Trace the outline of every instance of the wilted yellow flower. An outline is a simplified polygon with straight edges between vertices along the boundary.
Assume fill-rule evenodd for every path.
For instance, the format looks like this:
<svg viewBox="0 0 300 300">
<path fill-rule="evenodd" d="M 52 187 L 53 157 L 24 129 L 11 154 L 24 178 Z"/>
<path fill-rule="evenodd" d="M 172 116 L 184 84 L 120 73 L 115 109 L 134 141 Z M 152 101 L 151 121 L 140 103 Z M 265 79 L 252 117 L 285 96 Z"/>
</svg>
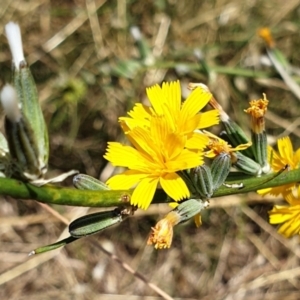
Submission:
<svg viewBox="0 0 300 300">
<path fill-rule="evenodd" d="M 210 140 L 207 146 L 209 150 L 205 151 L 205 156 L 209 158 L 213 158 L 217 156 L 222 153 L 226 153 L 230 155 L 232 158 L 234 152 L 244 150 L 248 148 L 253 143 L 249 142 L 245 144 L 238 145 L 237 147 L 233 147 L 224 140 L 217 136 L 209 132 L 205 131 L 205 133 L 210 139 Z"/>
<path fill-rule="evenodd" d="M 150 245 L 154 244 L 156 249 L 161 249 L 170 248 L 172 242 L 173 236 L 173 227 L 179 223 L 180 219 L 180 215 L 176 212 L 173 211 L 169 213 L 153 227 L 152 226 L 152 231 L 148 239 L 147 244 Z"/>
<path fill-rule="evenodd" d="M 249 102 L 250 106 L 249 108 L 244 110 L 244 111 L 250 115 L 251 115 L 252 119 L 251 123 L 252 131 L 257 134 L 263 132 L 265 129 L 265 121 L 264 117 L 267 111 L 268 104 L 269 102 L 266 98 L 266 94 L 263 94 L 263 99 L 255 100 L 253 100 Z"/>
<path fill-rule="evenodd" d="M 279 172 L 288 165 L 290 170 L 294 170 L 299 168 L 300 158 L 300 147 L 295 153 L 293 150 L 293 146 L 291 142 L 289 137 L 284 137 L 277 140 L 278 152 L 273 149 L 272 147 L 268 146 L 268 159 L 272 169 L 275 172 Z M 294 182 L 281 186 L 275 187 L 258 190 L 257 192 L 262 195 L 270 194 L 274 195 L 278 195 L 282 193 L 284 196 L 291 192 L 295 186 Z"/>
<path fill-rule="evenodd" d="M 177 135 L 169 131 L 169 127 L 167 121 L 161 117 L 152 117 L 150 127 L 150 131 L 143 128 L 136 127 L 126 134 L 134 147 L 123 145 L 119 143 L 113 142 L 108 143 L 107 153 L 103 156 L 115 166 L 127 167 L 129 169 L 123 173 L 114 176 L 107 181 L 107 185 L 113 189 L 128 189 L 136 185 L 136 187 L 132 195 L 131 204 L 136 205 L 141 208 L 147 209 L 151 202 L 157 186 L 160 185 L 169 196 L 176 201 L 189 197 L 190 193 L 184 181 L 176 172 L 192 168 L 203 163 L 203 157 L 199 154 L 185 148 L 186 137 Z"/>
</svg>

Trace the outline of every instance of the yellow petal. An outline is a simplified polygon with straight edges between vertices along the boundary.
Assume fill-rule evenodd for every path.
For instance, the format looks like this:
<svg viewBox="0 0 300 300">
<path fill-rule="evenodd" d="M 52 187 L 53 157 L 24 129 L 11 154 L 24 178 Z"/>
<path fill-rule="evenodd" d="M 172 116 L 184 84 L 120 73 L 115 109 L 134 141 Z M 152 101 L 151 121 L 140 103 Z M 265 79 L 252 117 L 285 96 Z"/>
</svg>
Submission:
<svg viewBox="0 0 300 300">
<path fill-rule="evenodd" d="M 198 125 L 200 121 L 201 117 L 200 113 L 196 115 L 187 119 L 182 118 L 181 114 L 180 117 L 178 121 L 177 122 L 178 128 L 178 132 L 179 132 L 183 134 L 188 134 L 186 135 L 193 133 L 194 131 L 198 129 Z"/>
<path fill-rule="evenodd" d="M 244 150 L 246 149 L 252 145 L 252 142 L 249 142 L 245 144 L 241 144 L 231 150 L 238 151 Z"/>
<path fill-rule="evenodd" d="M 293 160 L 293 147 L 289 137 L 283 137 L 277 141 L 278 149 L 280 156 L 286 158 L 287 161 L 290 162 Z"/>
<path fill-rule="evenodd" d="M 194 221 L 196 225 L 197 228 L 199 228 L 202 224 L 201 214 L 199 213 L 194 216 Z"/>
<path fill-rule="evenodd" d="M 146 177 L 148 175 L 132 170 L 128 170 L 124 172 L 125 173 L 115 175 L 107 180 L 106 184 L 112 189 L 121 189 L 119 190 L 125 189 L 129 189 L 131 188 L 142 179 Z"/>
<path fill-rule="evenodd" d="M 282 225 L 278 230 L 278 232 L 282 234 L 288 238 L 297 233 L 299 233 L 299 226 L 298 228 L 297 223 L 293 218 Z"/>
<path fill-rule="evenodd" d="M 192 135 L 190 135 L 187 141 L 185 146 L 189 149 L 200 150 L 204 149 L 208 144 L 209 140 L 209 138 L 205 135 L 201 133 L 194 132 Z"/>
<path fill-rule="evenodd" d="M 283 206 L 275 205 L 271 211 L 269 211 L 270 219 L 270 223 L 273 224 L 278 224 L 283 223 L 277 231 L 287 237 L 289 237 L 299 233 L 300 231 L 300 205 Z"/>
<path fill-rule="evenodd" d="M 158 152 L 158 150 L 152 139 L 151 140 L 150 132 L 142 128 L 138 127 L 136 127 L 127 134 L 127 136 L 130 141 L 135 147 L 140 155 L 146 155 L 147 158 L 155 157 Z M 124 155 L 123 160 L 125 156 Z"/>
<path fill-rule="evenodd" d="M 284 199 L 292 206 L 290 207 L 298 207 L 300 204 L 300 186 L 297 187 L 299 188 L 292 187 L 289 191 L 288 189 L 287 193 L 283 194 Z"/>
<path fill-rule="evenodd" d="M 209 127 L 214 125 L 219 124 L 219 112 L 216 110 L 211 110 L 207 112 L 205 112 L 200 114 L 201 117 L 198 125 L 198 129 L 201 129 Z"/>
<path fill-rule="evenodd" d="M 147 178 L 142 179 L 135 189 L 132 195 L 131 202 L 132 206 L 133 205 L 139 206 L 138 207 L 146 210 L 149 206 L 153 198 L 158 182 L 158 178 L 153 178 L 145 177 Z"/>
<path fill-rule="evenodd" d="M 176 202 L 172 202 L 168 204 L 170 205 L 169 206 L 174 209 L 180 204 Z"/>
<path fill-rule="evenodd" d="M 127 167 L 130 169 L 143 170 L 148 168 L 148 163 L 147 158 L 144 153 L 138 151 L 132 147 L 123 145 L 119 143 L 115 142 L 109 142 L 106 154 L 103 157 L 112 163 L 112 165 L 117 166 Z M 155 154 L 151 153 L 150 157 Z"/>
<path fill-rule="evenodd" d="M 287 162 L 271 147 L 269 145 L 268 150 L 268 158 L 273 170 L 278 172 L 279 171 L 285 166 Z"/>
<path fill-rule="evenodd" d="M 181 105 L 181 89 L 179 80 L 176 81 L 168 83 L 164 82 L 162 85 L 162 89 L 164 96 L 165 102 L 168 107 L 172 113 L 173 112 L 180 111 Z"/>
<path fill-rule="evenodd" d="M 135 119 L 139 119 L 143 120 L 145 119 L 150 120 L 151 116 L 152 116 L 151 111 L 149 107 L 140 103 L 137 103 L 129 113 L 128 111 L 128 115 L 132 118 Z M 119 118 L 122 119 L 124 118 Z"/>
<path fill-rule="evenodd" d="M 164 99 L 164 94 L 162 90 L 159 85 L 156 85 L 146 89 L 146 92 L 150 102 L 154 109 L 157 115 L 162 115 L 163 111 L 162 108 L 162 104 L 165 103 L 166 99 Z"/>
<path fill-rule="evenodd" d="M 297 150 L 294 154 L 294 157 L 293 158 L 295 163 L 296 161 L 297 167 L 294 168 L 298 168 L 298 165 L 300 161 L 300 148 L 298 149 Z"/>
<path fill-rule="evenodd" d="M 184 170 L 192 168 L 201 165 L 203 162 L 203 157 L 199 155 L 200 154 L 187 150 L 189 149 L 184 149 L 176 158 L 175 160 L 166 162 L 165 165 L 166 166 L 168 170 L 172 170 L 175 172 L 180 170 Z"/>
<path fill-rule="evenodd" d="M 208 103 L 212 96 L 212 94 L 199 87 L 196 88 L 196 89 L 192 91 L 192 92 L 184 102 L 182 106 L 182 112 L 181 110 L 182 118 L 186 120 L 195 115 Z"/>
<path fill-rule="evenodd" d="M 261 189 L 263 190 L 258 190 L 257 193 L 264 196 L 264 195 L 269 194 L 277 196 L 281 194 L 284 194 L 293 188 L 294 184 L 289 184 L 285 185 L 271 188 Z"/>
<path fill-rule="evenodd" d="M 115 142 L 109 142 L 108 145 L 106 154 L 103 157 L 109 161 L 115 166 L 117 166 L 128 167 L 132 162 L 136 162 L 140 157 L 140 155 L 138 151 L 132 147 L 123 145 L 119 143 Z M 126 160 L 124 160 L 124 157 L 126 157 Z"/>
<path fill-rule="evenodd" d="M 181 177 L 178 174 L 174 173 L 170 173 L 172 174 L 168 174 L 165 176 L 160 178 L 160 182 L 161 186 L 164 190 L 170 197 L 176 201 L 183 200 L 181 199 L 187 198 L 191 195 L 185 183 Z"/>
<path fill-rule="evenodd" d="M 272 188 L 267 188 L 265 189 L 257 190 L 256 192 L 260 195 L 264 196 L 265 195 L 269 193 L 271 189 Z"/>
<path fill-rule="evenodd" d="M 148 120 L 142 119 L 134 119 L 126 117 L 121 117 L 123 118 L 119 118 L 119 121 L 122 129 L 125 134 L 136 127 L 147 128 L 149 128 L 150 123 Z"/>
<path fill-rule="evenodd" d="M 184 136 L 180 136 L 175 134 L 169 134 L 165 140 L 164 146 L 165 160 L 168 164 L 168 161 L 176 160 L 177 162 L 178 158 L 178 156 L 185 150 L 183 150 L 185 143 L 186 138 Z"/>
</svg>

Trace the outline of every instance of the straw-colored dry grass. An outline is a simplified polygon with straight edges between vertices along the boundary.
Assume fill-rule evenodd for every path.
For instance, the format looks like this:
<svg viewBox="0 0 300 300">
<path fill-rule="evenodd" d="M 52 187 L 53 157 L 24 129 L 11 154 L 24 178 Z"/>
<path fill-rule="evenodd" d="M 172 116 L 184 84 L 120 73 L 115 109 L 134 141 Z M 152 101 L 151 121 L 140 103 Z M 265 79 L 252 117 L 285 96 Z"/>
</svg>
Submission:
<svg viewBox="0 0 300 300">
<path fill-rule="evenodd" d="M 1 4 L 0 19 L 0 32 L 8 21 L 13 20 L 21 24 L 26 58 L 36 79 L 51 139 L 50 171 L 54 173 L 74 169 L 105 180 L 113 171 L 102 158 L 108 140 L 123 140 L 117 121 L 136 101 L 146 101 L 145 87 L 166 80 L 180 79 L 184 85 L 190 82 L 205 82 L 231 115 L 247 128 L 247 118 L 242 111 L 250 99 L 258 99 L 264 91 L 271 102 L 268 117 L 268 133 L 276 139 L 281 133 L 290 134 L 295 144 L 299 146 L 299 102 L 288 90 L 274 70 L 259 63 L 264 51 L 264 44 L 255 33 L 260 26 L 270 26 L 280 47 L 293 66 L 299 66 L 299 1 L 236 0 L 200 1 L 159 0 L 153 1 L 107 1 L 103 0 L 43 1 L 6 0 Z M 36 247 L 53 242 L 64 235 L 69 221 L 88 212 L 87 208 L 56 207 L 48 208 L 33 201 L 23 201 L 2 197 L 0 208 L 0 299 L 103 299 L 114 300 L 161 299 L 158 293 L 167 299 L 299 299 L 300 253 L 298 236 L 287 240 L 277 234 L 276 229 L 268 224 L 267 212 L 272 206 L 272 198 L 261 199 L 254 194 L 211 200 L 211 208 L 203 215 L 203 226 L 198 230 L 192 221 L 176 228 L 172 249 L 157 251 L 145 244 L 150 228 L 169 208 L 163 205 L 153 206 L 148 212 L 138 212 L 137 216 L 103 233 L 80 240 L 60 250 L 27 259 L 27 253 Z M 138 50 L 128 30 L 134 25 L 140 28 L 157 62 L 155 68 L 142 65 Z M 3 33 L 0 38 L 1 83 L 9 81 L 11 60 L 6 40 Z M 206 62 L 212 69 L 209 80 L 193 53 L 197 48 L 203 51 Z M 108 255 L 103 248 L 119 258 Z M 181 66 L 186 62 L 190 68 Z M 64 185 L 71 185 L 70 179 Z M 244 205 L 251 200 L 251 206 Z"/>
</svg>

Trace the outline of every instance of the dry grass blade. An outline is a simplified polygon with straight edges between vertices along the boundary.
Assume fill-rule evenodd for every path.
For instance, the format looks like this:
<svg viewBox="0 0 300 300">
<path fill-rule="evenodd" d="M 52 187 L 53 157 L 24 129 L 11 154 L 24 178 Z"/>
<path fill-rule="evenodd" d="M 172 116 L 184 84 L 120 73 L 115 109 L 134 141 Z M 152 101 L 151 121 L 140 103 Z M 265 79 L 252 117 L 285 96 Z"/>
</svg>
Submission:
<svg viewBox="0 0 300 300">
<path fill-rule="evenodd" d="M 279 235 L 275 229 L 252 210 L 248 207 L 244 206 L 242 209 L 243 213 L 244 213 L 251 219 L 258 224 L 261 228 L 267 232 L 288 249 L 292 251 L 299 259 L 300 257 L 300 253 L 299 249 L 295 249 L 290 241 L 284 238 L 283 236 Z"/>
<path fill-rule="evenodd" d="M 151 289 L 154 291 L 164 299 L 167 300 L 174 300 L 174 299 L 156 285 L 148 281 L 144 275 L 132 269 L 128 264 L 123 261 L 117 256 L 111 253 L 97 243 L 93 242 L 94 247 L 95 247 L 100 250 L 116 262 L 125 270 L 130 273 L 136 278 L 140 280 L 144 283 Z"/>
<path fill-rule="evenodd" d="M 86 3 L 87 11 L 90 23 L 91 30 L 92 32 L 95 45 L 96 54 L 99 60 L 104 58 L 105 56 L 105 52 L 103 40 L 100 26 L 99 21 L 97 15 L 97 9 L 96 4 L 94 0 L 86 0 Z M 101 5 L 105 4 L 103 2 Z"/>
<path fill-rule="evenodd" d="M 50 39 L 45 43 L 42 46 L 43 50 L 47 53 L 51 51 L 64 41 L 66 38 L 76 31 L 79 27 L 83 25 L 83 24 L 88 18 L 88 14 L 84 11 L 82 11 L 69 23 L 62 29 L 58 32 Z M 97 10 L 107 1 L 103 0 L 96 3 L 95 7 L 92 7 L 93 11 Z"/>
</svg>

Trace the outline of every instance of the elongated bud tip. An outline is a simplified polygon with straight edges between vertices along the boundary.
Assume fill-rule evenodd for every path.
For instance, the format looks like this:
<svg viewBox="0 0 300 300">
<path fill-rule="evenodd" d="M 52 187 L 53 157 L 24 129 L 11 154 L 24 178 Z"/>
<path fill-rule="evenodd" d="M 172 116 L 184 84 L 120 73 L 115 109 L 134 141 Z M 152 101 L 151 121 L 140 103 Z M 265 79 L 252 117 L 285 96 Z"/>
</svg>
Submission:
<svg viewBox="0 0 300 300">
<path fill-rule="evenodd" d="M 261 27 L 258 31 L 258 35 L 263 39 L 269 48 L 273 48 L 275 47 L 275 43 L 272 36 L 270 29 L 266 27 L 262 28 Z"/>
<path fill-rule="evenodd" d="M 192 82 L 188 84 L 188 88 L 189 90 L 193 90 L 197 88 L 198 87 L 199 87 L 207 92 L 211 92 L 210 91 L 207 85 L 206 85 L 202 83 L 192 83 Z"/>
<path fill-rule="evenodd" d="M 28 256 L 32 256 L 36 254 L 36 252 L 34 250 L 30 252 L 29 251 Z"/>
<path fill-rule="evenodd" d="M 9 23 L 5 25 L 5 31 L 8 41 L 10 49 L 12 54 L 13 62 L 15 66 L 15 67 L 18 71 L 20 67 L 20 63 L 25 62 L 22 43 L 21 33 L 19 25 L 13 22 L 9 22 Z"/>
<path fill-rule="evenodd" d="M 3 88 L 0 95 L 2 105 L 5 112 L 9 120 L 13 122 L 19 122 L 21 118 L 21 114 L 17 98 L 17 94 L 15 89 L 12 85 L 6 84 Z"/>
<path fill-rule="evenodd" d="M 142 39 L 142 35 L 140 30 L 137 26 L 133 26 L 130 28 L 130 32 L 135 41 L 138 41 Z"/>
</svg>

